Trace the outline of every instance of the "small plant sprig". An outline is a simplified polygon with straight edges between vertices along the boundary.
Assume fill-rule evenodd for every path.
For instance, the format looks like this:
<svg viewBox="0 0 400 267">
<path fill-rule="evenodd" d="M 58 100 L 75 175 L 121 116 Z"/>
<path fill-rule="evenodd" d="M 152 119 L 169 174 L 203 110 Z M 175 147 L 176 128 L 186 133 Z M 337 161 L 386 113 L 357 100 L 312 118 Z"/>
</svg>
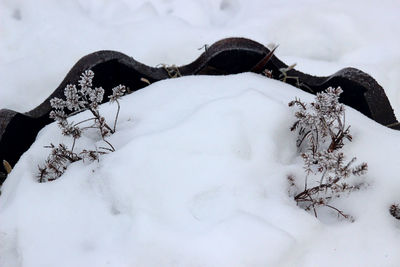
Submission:
<svg viewBox="0 0 400 267">
<path fill-rule="evenodd" d="M 395 219 L 400 220 L 400 205 L 398 204 L 392 204 L 389 209 L 390 214 L 395 218 Z"/>
<path fill-rule="evenodd" d="M 53 109 L 50 113 L 50 117 L 56 121 L 61 130 L 63 135 L 73 137 L 73 142 L 70 149 L 64 144 L 54 145 L 46 146 L 52 150 L 45 163 L 44 166 L 39 166 L 38 182 L 52 181 L 60 177 L 65 171 L 68 165 L 74 162 L 87 159 L 92 161 L 98 160 L 100 155 L 115 151 L 114 146 L 105 138 L 116 132 L 116 126 L 120 109 L 119 99 L 127 92 L 127 88 L 121 84 L 112 89 L 113 94 L 109 96 L 110 103 L 117 103 L 118 107 L 112 127 L 106 122 L 104 117 L 100 115 L 98 108 L 104 97 L 104 89 L 101 87 L 92 88 L 94 75 L 94 71 L 86 70 L 82 74 L 78 83 L 79 89 L 74 84 L 68 84 L 64 90 L 65 100 L 60 98 L 54 98 L 49 101 Z M 107 147 L 100 147 L 95 150 L 89 150 L 85 149 L 78 153 L 74 152 L 76 140 L 81 137 L 83 132 L 88 129 L 97 129 L 103 141 L 106 143 Z M 89 118 L 76 123 L 68 121 L 69 117 L 88 109 L 93 116 Z"/>
<path fill-rule="evenodd" d="M 360 189 L 361 184 L 350 185 L 345 181 L 352 176 L 360 176 L 366 173 L 368 168 L 367 163 L 362 163 L 353 167 L 354 162 L 357 161 L 355 157 L 346 163 L 345 159 L 345 155 L 340 151 L 344 145 L 345 140 L 351 141 L 350 126 L 346 126 L 345 121 L 345 106 L 339 103 L 339 96 L 344 91 L 339 87 L 335 88 L 329 87 L 325 92 L 317 93 L 315 102 L 307 104 L 298 99 L 293 100 L 289 104 L 290 107 L 298 107 L 295 114 L 296 120 L 290 129 L 298 132 L 297 146 L 301 152 L 301 156 L 304 162 L 304 167 L 306 174 L 305 182 L 303 191 L 295 189 L 294 199 L 298 205 L 308 210 L 312 210 L 317 218 L 317 208 L 321 206 L 327 207 L 336 211 L 340 215 L 347 219 L 352 219 L 351 217 L 335 207 L 330 205 L 330 201 L 334 198 L 340 197 L 344 192 L 351 192 Z M 321 177 L 310 186 L 308 179 L 310 175 L 317 176 Z M 294 176 L 289 176 L 288 179 L 291 187 L 296 187 Z"/>
</svg>

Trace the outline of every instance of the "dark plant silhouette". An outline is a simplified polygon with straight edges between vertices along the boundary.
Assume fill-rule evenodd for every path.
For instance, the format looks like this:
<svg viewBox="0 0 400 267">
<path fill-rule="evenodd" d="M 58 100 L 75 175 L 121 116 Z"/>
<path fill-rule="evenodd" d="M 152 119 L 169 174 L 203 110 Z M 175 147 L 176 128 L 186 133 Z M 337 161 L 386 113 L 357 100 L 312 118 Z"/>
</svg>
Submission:
<svg viewBox="0 0 400 267">
<path fill-rule="evenodd" d="M 400 220 L 400 205 L 398 204 L 392 204 L 389 209 L 390 214 L 395 218 L 399 220 Z"/>
</svg>

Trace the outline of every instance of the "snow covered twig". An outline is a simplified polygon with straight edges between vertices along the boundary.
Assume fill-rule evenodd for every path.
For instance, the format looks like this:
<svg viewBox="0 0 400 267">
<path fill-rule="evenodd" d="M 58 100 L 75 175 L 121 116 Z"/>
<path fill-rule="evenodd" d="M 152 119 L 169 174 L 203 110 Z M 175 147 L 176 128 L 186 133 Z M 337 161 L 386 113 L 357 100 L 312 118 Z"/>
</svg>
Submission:
<svg viewBox="0 0 400 267">
<path fill-rule="evenodd" d="M 343 148 L 345 140 L 352 141 L 352 137 L 350 134 L 350 126 L 346 126 L 345 121 L 345 106 L 339 103 L 339 97 L 342 92 L 340 87 L 335 88 L 329 87 L 326 91 L 317 94 L 315 102 L 308 104 L 296 99 L 290 102 L 288 106 L 297 108 L 295 114 L 296 120 L 289 130 L 298 132 L 297 147 L 301 152 L 301 156 L 304 162 L 304 168 L 306 175 L 304 189 L 294 194 L 294 200 L 301 206 L 307 210 L 312 209 L 317 218 L 317 213 L 316 208 L 322 206 L 329 208 L 337 212 L 341 216 L 348 219 L 351 217 L 335 207 L 329 204 L 332 199 L 337 197 L 346 192 L 350 192 L 360 189 L 361 184 L 350 184 L 346 182 L 349 177 L 354 176 L 362 176 L 367 172 L 368 168 L 367 162 L 354 166 L 353 165 L 356 160 L 355 156 L 349 161 L 345 161 L 345 156 L 341 149 Z M 308 176 L 318 176 L 318 173 L 321 177 L 309 187 Z M 291 187 L 295 187 L 294 177 L 290 176 L 289 182 Z"/>
<path fill-rule="evenodd" d="M 55 180 L 63 174 L 69 164 L 81 160 L 88 159 L 93 161 L 98 160 L 100 155 L 115 151 L 114 146 L 105 138 L 116 132 L 116 126 L 120 109 L 119 99 L 127 92 L 127 88 L 121 84 L 112 89 L 113 93 L 109 97 L 111 103 L 116 102 L 118 107 L 115 117 L 113 127 L 110 127 L 103 116 L 101 116 L 98 108 L 104 97 L 105 90 L 101 87 L 93 87 L 94 72 L 89 69 L 82 73 L 78 82 L 79 90 L 76 85 L 69 84 L 65 87 L 64 92 L 65 100 L 60 98 L 54 98 L 49 101 L 53 109 L 50 113 L 50 117 L 56 121 L 61 130 L 63 135 L 73 137 L 73 143 L 71 149 L 62 143 L 55 147 L 53 144 L 47 147 L 53 149 L 45 162 L 44 166 L 39 166 L 38 182 L 43 182 Z M 109 147 L 100 147 L 101 151 L 95 150 L 85 149 L 78 153 L 74 153 L 75 141 L 81 137 L 83 132 L 88 129 L 97 129 L 103 141 Z M 77 123 L 69 122 L 67 118 L 88 109 L 93 116 Z"/>
</svg>

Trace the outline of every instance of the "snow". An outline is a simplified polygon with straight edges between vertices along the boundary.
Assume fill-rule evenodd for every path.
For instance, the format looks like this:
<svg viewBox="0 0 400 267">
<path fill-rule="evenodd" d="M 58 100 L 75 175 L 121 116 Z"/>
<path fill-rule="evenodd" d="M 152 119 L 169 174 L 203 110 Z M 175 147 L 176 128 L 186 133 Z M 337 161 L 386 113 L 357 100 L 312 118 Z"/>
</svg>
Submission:
<svg viewBox="0 0 400 267">
<path fill-rule="evenodd" d="M 395 267 L 400 265 L 400 222 L 388 214 L 389 205 L 399 202 L 400 181 L 399 133 L 377 124 L 351 108 L 346 107 L 346 121 L 351 127 L 353 141 L 343 147 L 348 159 L 354 156 L 368 163 L 369 171 L 363 178 L 368 186 L 334 201 L 333 205 L 354 216 L 354 223 L 339 219 L 331 210 L 320 209 L 318 218 L 299 208 L 288 194 L 288 174 L 304 180 L 302 162 L 296 149 L 296 136 L 288 130 L 294 120 L 293 111 L 286 104 L 296 96 L 309 103 L 314 97 L 286 84 L 250 73 L 215 77 L 185 77 L 157 82 L 122 99 L 117 132 L 108 139 L 117 150 L 101 157 L 99 162 L 76 162 L 56 181 L 40 184 L 36 182 L 37 166 L 43 163 L 49 151 L 44 146 L 62 142 L 70 146 L 72 140 L 62 136 L 56 124 L 45 127 L 29 150 L 23 155 L 4 184 L 0 198 L 0 266 L 270 266 L 295 267 L 332 266 Z M 182 65 L 191 62 L 201 53 L 200 47 L 225 37 L 241 35 L 265 44 L 278 43 L 277 56 L 288 63 L 297 62 L 299 70 L 320 75 L 331 74 L 342 67 L 353 66 L 370 73 L 384 88 L 395 110 L 400 111 L 399 85 L 400 79 L 400 25 L 398 21 L 399 1 L 267 1 L 213 0 L 91 1 L 1 0 L 0 5 L 0 107 L 26 111 L 36 106 L 54 90 L 72 65 L 83 55 L 101 49 L 114 49 L 125 53 L 144 63 L 154 66 L 161 63 Z M 88 132 L 77 142 L 77 149 L 102 146 L 101 139 L 93 132 Z M 108 120 L 113 121 L 117 106 L 106 103 L 99 108 Z M 79 121 L 87 117 L 87 112 L 75 116 L 72 120 Z"/>
<path fill-rule="evenodd" d="M 303 177 L 302 164 L 295 148 L 295 135 L 288 130 L 293 120 L 293 112 L 286 105 L 295 95 L 310 102 L 312 96 L 280 82 L 249 73 L 219 77 L 187 77 L 159 82 L 123 98 L 117 131 L 109 140 L 116 148 L 116 152 L 103 156 L 99 162 L 89 163 L 78 162 L 71 165 L 60 179 L 42 184 L 36 183 L 37 166 L 46 160 L 45 144 L 63 142 L 70 144 L 72 140 L 61 136 L 55 123 L 44 128 L 28 152 L 24 154 L 3 186 L 0 207 L 2 240 L 0 250 L 2 266 L 79 266 L 312 266 L 316 263 L 326 266 L 396 266 L 399 261 L 399 223 L 387 213 L 391 203 L 397 201 L 400 183 L 395 182 L 399 164 L 397 157 L 391 159 L 375 156 L 384 154 L 395 155 L 400 149 L 395 144 L 400 135 L 377 124 L 351 108 L 347 108 L 347 118 L 352 127 L 354 142 L 347 145 L 348 155 L 357 155 L 371 167 L 366 178 L 370 186 L 335 202 L 336 206 L 352 214 L 357 219 L 354 223 L 338 220 L 333 212 L 322 212 L 319 219 L 297 207 L 288 194 L 287 174 L 292 174 L 299 178 Z M 92 133 L 87 133 L 78 144 L 78 148 L 100 146 L 102 142 Z M 100 111 L 111 121 L 115 112 L 115 105 L 103 104 Z M 87 111 L 71 119 L 78 122 L 88 116 Z M 379 140 L 386 142 L 372 143 L 368 140 Z"/>
<path fill-rule="evenodd" d="M 400 52 L 398 48 L 400 43 L 400 25 L 398 21 L 400 2 L 395 0 L 369 1 L 354 0 L 350 1 L 306 0 L 293 1 L 237 0 L 116 0 L 61 0 L 57 1 L 43 0 L 0 0 L 0 80 L 4 89 L 0 90 L 0 103 L 2 107 L 26 111 L 35 107 L 56 88 L 72 65 L 81 57 L 96 50 L 109 49 L 123 52 L 146 64 L 154 66 L 161 63 L 181 65 L 189 63 L 199 56 L 202 51 L 197 49 L 225 37 L 239 36 L 250 38 L 266 45 L 271 43 L 280 44 L 276 54 L 289 64 L 297 62 L 299 70 L 321 75 L 329 75 L 344 67 L 350 66 L 357 67 L 371 74 L 385 89 L 396 111 L 400 111 L 400 96 L 397 89 L 400 82 Z"/>
</svg>

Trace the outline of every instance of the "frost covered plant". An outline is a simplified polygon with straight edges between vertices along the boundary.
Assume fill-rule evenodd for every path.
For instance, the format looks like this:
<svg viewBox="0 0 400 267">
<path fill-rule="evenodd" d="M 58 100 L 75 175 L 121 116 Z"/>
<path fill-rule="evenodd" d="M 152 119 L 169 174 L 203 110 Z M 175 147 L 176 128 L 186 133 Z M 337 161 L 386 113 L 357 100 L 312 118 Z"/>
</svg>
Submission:
<svg viewBox="0 0 400 267">
<path fill-rule="evenodd" d="M 44 166 L 39 166 L 39 174 L 38 176 L 39 182 L 43 182 L 55 180 L 63 174 L 69 164 L 81 160 L 98 160 L 99 155 L 115 151 L 115 148 L 105 138 L 114 133 L 115 133 L 120 107 L 118 99 L 126 93 L 127 89 L 124 85 L 119 85 L 113 88 L 112 93 L 109 97 L 111 103 L 117 102 L 118 109 L 112 127 L 107 123 L 104 117 L 99 114 L 98 106 L 103 100 L 105 90 L 101 87 L 92 88 L 92 84 L 94 76 L 94 72 L 90 70 L 86 70 L 81 76 L 79 82 L 79 90 L 76 85 L 68 84 L 64 90 L 65 100 L 60 98 L 54 98 L 49 101 L 53 109 L 50 113 L 50 117 L 56 121 L 61 130 L 63 135 L 73 137 L 73 143 L 71 149 L 62 143 L 55 147 L 53 144 L 47 147 L 52 149 L 50 154 L 45 162 Z M 100 147 L 99 150 L 84 150 L 78 153 L 74 152 L 75 142 L 82 136 L 82 132 L 87 129 L 97 129 L 103 141 L 106 143 L 107 147 Z M 77 123 L 68 121 L 69 117 L 88 109 L 93 116 Z"/>
<path fill-rule="evenodd" d="M 344 145 L 346 140 L 351 141 L 350 126 L 345 126 L 345 106 L 339 103 L 339 96 L 344 91 L 339 87 L 335 88 L 329 87 L 325 92 L 317 93 L 315 101 L 309 104 L 304 103 L 298 99 L 290 102 L 288 106 L 297 108 L 295 114 L 296 120 L 290 129 L 298 133 L 297 144 L 304 162 L 304 167 L 306 174 L 304 186 L 304 190 L 300 192 L 296 187 L 295 180 L 293 176 L 288 177 L 290 185 L 295 188 L 294 198 L 298 205 L 308 210 L 312 210 L 317 218 L 317 207 L 324 206 L 332 209 L 345 218 L 352 218 L 330 204 L 333 198 L 339 197 L 344 193 L 360 189 L 361 184 L 355 184 L 351 185 L 347 183 L 348 178 L 352 176 L 360 176 L 366 173 L 368 167 L 366 163 L 353 166 L 356 160 L 355 156 L 349 161 L 345 161 L 345 156 L 341 150 Z M 308 181 L 310 176 L 319 178 L 312 183 Z"/>
</svg>

